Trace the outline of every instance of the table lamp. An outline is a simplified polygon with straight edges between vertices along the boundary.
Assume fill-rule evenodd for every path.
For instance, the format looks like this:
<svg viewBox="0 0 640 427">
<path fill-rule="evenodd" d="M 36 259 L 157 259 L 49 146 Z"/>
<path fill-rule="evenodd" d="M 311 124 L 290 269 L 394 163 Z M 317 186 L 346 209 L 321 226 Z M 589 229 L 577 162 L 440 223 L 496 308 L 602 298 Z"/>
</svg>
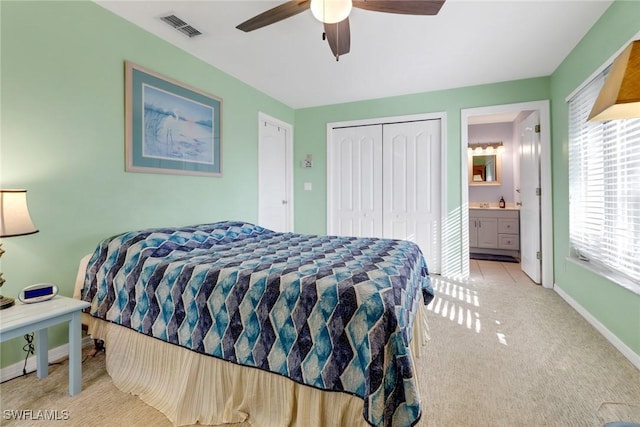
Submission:
<svg viewBox="0 0 640 427">
<path fill-rule="evenodd" d="M 26 197 L 26 190 L 22 189 L 4 190 L 0 190 L 0 238 L 19 236 L 37 233 L 38 229 L 34 226 L 29 213 Z M 14 299 L 0 295 L 0 310 L 13 306 L 15 302 Z M 0 273 L 0 286 L 1 288 L 5 281 L 2 277 L 2 273 Z M 0 244 L 0 258 L 4 252 Z"/>
</svg>

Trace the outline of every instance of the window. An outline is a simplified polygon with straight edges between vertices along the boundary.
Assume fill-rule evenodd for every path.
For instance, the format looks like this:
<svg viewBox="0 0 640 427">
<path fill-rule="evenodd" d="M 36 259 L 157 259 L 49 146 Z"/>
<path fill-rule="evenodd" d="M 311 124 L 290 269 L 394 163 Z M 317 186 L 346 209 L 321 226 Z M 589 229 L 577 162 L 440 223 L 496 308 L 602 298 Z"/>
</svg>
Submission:
<svg viewBox="0 0 640 427">
<path fill-rule="evenodd" d="M 570 236 L 571 256 L 589 264 L 591 268 L 635 292 L 640 294 L 640 119 L 616 120 L 597 123 L 587 122 L 587 118 L 602 86 L 608 70 L 604 70 L 569 100 L 569 185 L 570 207 Z"/>
</svg>

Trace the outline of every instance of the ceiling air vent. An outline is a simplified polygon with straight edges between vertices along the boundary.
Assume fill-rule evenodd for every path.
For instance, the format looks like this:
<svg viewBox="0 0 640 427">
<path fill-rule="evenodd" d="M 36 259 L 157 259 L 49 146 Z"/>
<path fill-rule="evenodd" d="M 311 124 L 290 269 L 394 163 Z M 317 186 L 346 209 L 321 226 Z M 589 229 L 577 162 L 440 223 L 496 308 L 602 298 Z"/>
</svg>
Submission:
<svg viewBox="0 0 640 427">
<path fill-rule="evenodd" d="M 190 38 L 204 34 L 180 18 L 173 14 L 168 15 L 159 18 L 163 21 Z"/>
</svg>

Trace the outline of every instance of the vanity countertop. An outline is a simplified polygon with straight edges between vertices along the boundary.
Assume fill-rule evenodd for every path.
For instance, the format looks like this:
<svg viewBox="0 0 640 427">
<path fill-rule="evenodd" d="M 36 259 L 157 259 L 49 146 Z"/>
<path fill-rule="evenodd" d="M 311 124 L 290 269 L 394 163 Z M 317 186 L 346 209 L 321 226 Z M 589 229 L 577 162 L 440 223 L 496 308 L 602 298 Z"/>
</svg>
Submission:
<svg viewBox="0 0 640 427">
<path fill-rule="evenodd" d="M 517 207 L 508 207 L 502 208 L 496 207 L 490 206 L 492 207 L 485 207 L 479 208 L 481 207 L 472 206 L 474 207 L 469 207 L 469 209 L 478 210 L 519 210 L 519 208 Z"/>
</svg>

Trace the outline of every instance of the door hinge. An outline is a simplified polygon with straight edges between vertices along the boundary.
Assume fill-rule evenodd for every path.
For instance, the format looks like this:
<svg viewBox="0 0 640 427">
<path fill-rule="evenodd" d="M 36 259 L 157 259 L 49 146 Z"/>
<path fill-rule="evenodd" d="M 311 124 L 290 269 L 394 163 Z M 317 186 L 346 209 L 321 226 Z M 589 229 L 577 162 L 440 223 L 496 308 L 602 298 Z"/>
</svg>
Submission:
<svg viewBox="0 0 640 427">
<path fill-rule="evenodd" d="M 542 256 L 541 251 L 537 251 L 539 252 L 536 252 L 536 258 L 539 260 L 543 259 L 542 258 Z"/>
<path fill-rule="evenodd" d="M 536 124 L 538 125 L 535 125 L 535 133 L 540 133 L 541 129 L 540 131 L 541 127 L 540 129 L 540 124 Z"/>
<path fill-rule="evenodd" d="M 536 189 L 536 196 L 541 196 L 541 188 L 539 187 L 537 188 Z"/>
</svg>

